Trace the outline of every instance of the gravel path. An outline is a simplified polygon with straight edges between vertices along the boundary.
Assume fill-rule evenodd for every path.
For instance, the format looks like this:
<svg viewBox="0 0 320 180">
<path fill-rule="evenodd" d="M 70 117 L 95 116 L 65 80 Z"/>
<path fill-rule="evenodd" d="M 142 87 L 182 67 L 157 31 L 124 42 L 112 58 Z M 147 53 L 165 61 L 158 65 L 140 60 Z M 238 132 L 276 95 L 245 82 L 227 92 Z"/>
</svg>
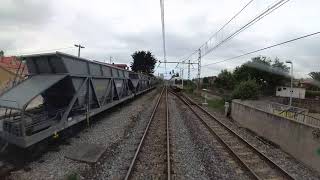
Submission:
<svg viewBox="0 0 320 180">
<path fill-rule="evenodd" d="M 37 162 L 33 162 L 29 164 L 29 167 L 24 170 L 14 171 L 7 179 L 27 180 L 44 179 L 48 180 L 59 179 L 66 179 L 67 175 L 74 173 L 87 172 L 82 174 L 90 176 L 95 173 L 90 173 L 92 169 L 101 164 L 100 161 L 91 167 L 89 164 L 67 159 L 65 156 L 71 149 L 73 145 L 84 143 L 98 144 L 107 148 L 106 152 L 102 155 L 102 161 L 108 154 L 113 153 L 113 149 L 126 137 L 132 126 L 134 126 L 139 116 L 145 113 L 149 106 L 149 104 L 157 93 L 156 89 L 124 105 L 116 107 L 111 111 L 108 111 L 94 118 L 97 121 L 91 125 L 91 127 L 86 129 L 73 138 L 68 139 L 69 144 L 59 145 L 59 151 L 55 152 L 48 152 L 41 157 Z"/>
</svg>

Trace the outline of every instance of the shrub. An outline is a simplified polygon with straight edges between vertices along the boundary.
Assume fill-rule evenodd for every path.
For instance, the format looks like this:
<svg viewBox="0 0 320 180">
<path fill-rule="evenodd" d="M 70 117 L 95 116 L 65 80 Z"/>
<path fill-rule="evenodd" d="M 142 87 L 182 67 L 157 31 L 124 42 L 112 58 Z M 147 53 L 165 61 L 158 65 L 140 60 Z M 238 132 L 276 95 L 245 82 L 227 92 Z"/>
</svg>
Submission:
<svg viewBox="0 0 320 180">
<path fill-rule="evenodd" d="M 185 84 L 184 82 L 184 87 L 183 87 L 185 92 L 189 93 L 193 93 L 196 88 L 196 83 L 195 85 L 192 81 L 188 80 L 188 82 L 187 80 Z"/>
<path fill-rule="evenodd" d="M 240 82 L 240 84 L 238 84 L 232 93 L 232 98 L 235 99 L 243 99 L 241 100 L 250 99 L 256 99 L 258 96 L 259 91 L 259 87 L 255 80 L 248 80 L 246 81 Z"/>
<path fill-rule="evenodd" d="M 319 96 L 320 98 L 320 91 L 313 91 L 307 90 L 306 93 L 306 97 L 309 98 L 315 98 L 313 97 Z"/>
</svg>

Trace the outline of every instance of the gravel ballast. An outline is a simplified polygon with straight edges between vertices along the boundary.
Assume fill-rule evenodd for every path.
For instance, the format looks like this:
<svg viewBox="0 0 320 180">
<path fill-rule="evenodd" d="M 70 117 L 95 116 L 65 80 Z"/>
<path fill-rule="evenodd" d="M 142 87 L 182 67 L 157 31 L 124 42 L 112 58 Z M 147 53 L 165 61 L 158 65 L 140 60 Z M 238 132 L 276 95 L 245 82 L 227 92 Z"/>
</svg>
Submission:
<svg viewBox="0 0 320 180">
<path fill-rule="evenodd" d="M 205 168 L 202 164 L 201 159 L 199 159 L 199 155 L 197 154 L 197 150 L 195 145 L 190 136 L 190 133 L 181 115 L 181 111 L 178 110 L 178 105 L 176 101 L 175 97 L 169 94 L 169 119 L 170 134 L 171 152 L 172 169 L 173 177 L 177 179 L 209 179 L 205 172 Z"/>
<path fill-rule="evenodd" d="M 186 175 L 188 179 L 248 179 L 248 178 L 224 149 L 221 145 L 204 127 L 193 113 L 176 97 L 172 96 L 173 101 L 171 107 L 176 109 L 170 109 L 170 116 L 174 117 L 169 121 L 172 121 L 172 128 L 177 132 L 171 132 L 173 139 L 173 144 L 177 144 L 171 149 L 174 155 L 173 158 L 175 157 L 173 169 L 176 169 L 177 177 L 181 174 Z M 186 178 L 177 178 L 181 180 Z M 179 163 L 175 163 L 176 160 Z"/>
<path fill-rule="evenodd" d="M 105 155 L 101 160 L 99 164 L 97 163 L 90 171 L 82 173 L 86 179 L 123 179 L 126 174 L 137 147 L 143 134 L 145 128 L 147 124 L 156 101 L 159 94 L 160 88 L 158 90 L 149 95 L 148 101 L 144 101 L 143 106 L 141 106 L 142 110 L 135 114 L 132 118 L 133 120 L 125 130 L 123 138 L 116 143 L 113 147 L 108 150 Z"/>
<path fill-rule="evenodd" d="M 27 170 L 22 169 L 18 171 L 12 172 L 8 179 L 26 180 L 43 179 L 49 180 L 54 179 L 66 179 L 67 176 L 74 173 L 81 176 L 88 175 L 95 175 L 90 171 L 97 165 L 92 165 L 75 161 L 65 158 L 65 155 L 71 150 L 73 145 L 84 143 L 101 145 L 107 148 L 106 152 L 103 154 L 101 159 L 105 159 L 106 154 L 112 154 L 114 149 L 120 144 L 121 140 L 125 138 L 128 133 L 136 123 L 137 119 L 144 114 L 147 116 L 148 107 L 150 107 L 150 102 L 154 101 L 154 98 L 158 92 L 154 90 L 122 105 L 115 107 L 110 111 L 105 112 L 97 117 L 92 118 L 96 121 L 90 127 L 82 131 L 74 137 L 68 139 L 70 145 L 59 145 L 59 150 L 56 152 L 47 152 L 38 160 L 29 164 Z M 95 164 L 101 164 L 100 161 Z M 143 116 L 141 119 L 145 119 Z"/>
</svg>

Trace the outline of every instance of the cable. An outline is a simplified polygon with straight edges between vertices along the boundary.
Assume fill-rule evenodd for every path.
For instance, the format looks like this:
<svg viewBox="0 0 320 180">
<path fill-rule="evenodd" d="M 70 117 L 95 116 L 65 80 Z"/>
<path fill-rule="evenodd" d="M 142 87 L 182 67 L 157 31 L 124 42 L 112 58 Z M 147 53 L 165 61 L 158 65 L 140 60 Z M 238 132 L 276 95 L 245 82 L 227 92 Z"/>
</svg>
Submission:
<svg viewBox="0 0 320 180">
<path fill-rule="evenodd" d="M 204 53 L 203 53 L 202 57 L 203 57 L 208 54 L 212 52 L 212 51 L 216 49 L 223 44 L 227 42 L 242 32 L 256 23 L 271 13 L 275 10 L 279 8 L 291 0 L 281 0 L 279 1 L 270 7 L 268 8 L 260 14 L 236 31 L 212 48 Z"/>
<path fill-rule="evenodd" d="M 298 37 L 299 38 L 296 38 L 289 40 L 276 44 L 269 46 L 256 50 L 246 53 L 230 58 L 220 61 L 212 63 L 206 64 L 201 67 L 203 67 L 211 65 L 220 63 L 228 61 L 242 57 L 248 55 L 261 51 L 272 48 L 282 45 L 292 42 L 302 39 L 312 36 L 320 34 L 320 31 L 318 32 L 313 33 Z"/>
<path fill-rule="evenodd" d="M 160 0 L 161 15 L 162 31 L 163 47 L 164 58 L 165 68 L 165 72 L 166 70 L 166 50 L 165 35 L 165 25 L 164 21 L 165 23 L 164 14 L 164 0 Z"/>
<path fill-rule="evenodd" d="M 248 6 L 255 0 L 252 0 L 250 1 L 238 12 L 225 24 L 216 32 L 204 43 L 199 47 L 201 48 L 208 42 L 223 29 L 234 19 Z"/>
<path fill-rule="evenodd" d="M 222 41 L 214 47 L 201 56 L 202 57 L 203 57 L 211 52 L 223 44 L 227 42 L 237 35 L 239 34 L 259 21 L 271 13 L 285 4 L 291 0 L 282 0 L 269 7 L 262 13 L 256 17 L 248 23 L 233 33 L 228 37 Z"/>
<path fill-rule="evenodd" d="M 200 48 L 201 48 L 215 36 L 227 26 L 232 21 L 239 15 L 244 11 L 244 9 L 248 7 L 254 0 L 250 0 L 246 5 L 245 3 L 245 6 L 239 11 L 228 21 L 217 31 L 212 35 L 210 37 L 207 41 L 200 46 Z M 197 53 L 199 48 L 198 49 L 194 51 L 189 55 L 185 58 L 179 59 L 181 60 L 178 60 L 183 62 L 188 59 L 194 54 Z"/>
</svg>

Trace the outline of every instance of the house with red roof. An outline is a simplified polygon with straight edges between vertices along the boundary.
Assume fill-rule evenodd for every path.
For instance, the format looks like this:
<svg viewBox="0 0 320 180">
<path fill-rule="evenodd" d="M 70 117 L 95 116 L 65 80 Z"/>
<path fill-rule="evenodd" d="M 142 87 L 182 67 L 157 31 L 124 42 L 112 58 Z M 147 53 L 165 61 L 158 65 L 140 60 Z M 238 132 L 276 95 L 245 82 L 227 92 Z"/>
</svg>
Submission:
<svg viewBox="0 0 320 180">
<path fill-rule="evenodd" d="M 18 80 L 24 79 L 28 72 L 26 65 L 23 63 L 20 65 L 21 60 L 20 62 L 17 58 L 18 57 L 12 56 L 10 57 L 0 56 L 0 90 L 11 87 L 17 72 L 19 68 L 20 67 L 19 73 L 17 77 Z"/>
</svg>

